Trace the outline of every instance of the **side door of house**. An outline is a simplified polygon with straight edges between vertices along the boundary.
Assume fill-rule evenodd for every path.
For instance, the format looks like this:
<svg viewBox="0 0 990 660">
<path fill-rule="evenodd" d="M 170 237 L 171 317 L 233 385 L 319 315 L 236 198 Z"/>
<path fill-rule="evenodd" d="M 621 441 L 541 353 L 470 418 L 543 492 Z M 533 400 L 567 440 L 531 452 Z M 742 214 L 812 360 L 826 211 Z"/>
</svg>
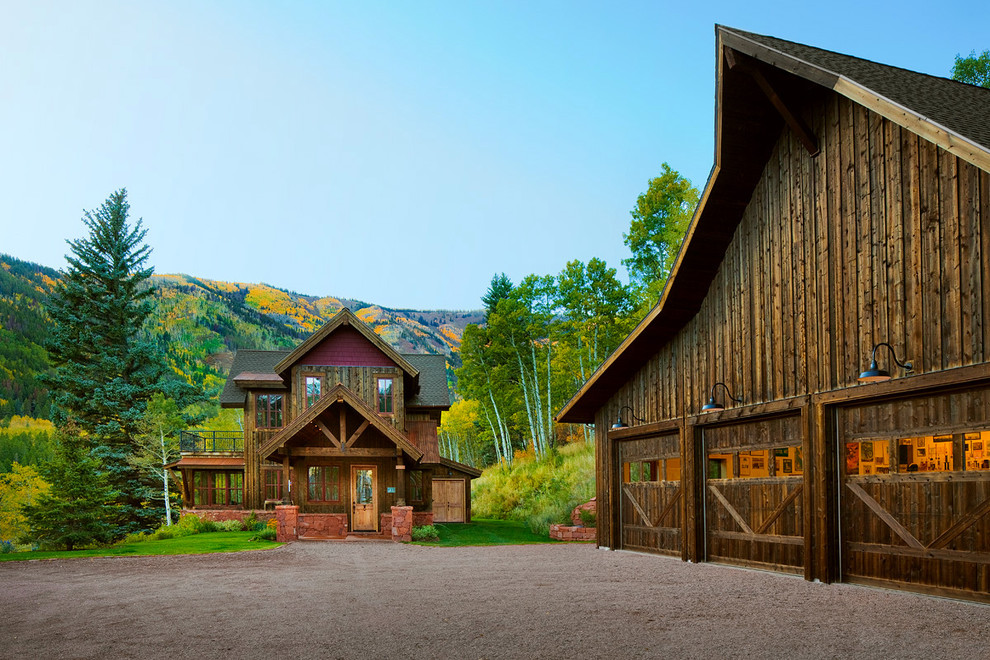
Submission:
<svg viewBox="0 0 990 660">
<path fill-rule="evenodd" d="M 433 479 L 433 509 L 435 522 L 464 522 L 464 503 L 465 483 L 464 479 Z"/>
<path fill-rule="evenodd" d="M 378 531 L 378 517 L 376 468 L 372 466 L 354 466 L 351 470 L 352 531 Z"/>
</svg>

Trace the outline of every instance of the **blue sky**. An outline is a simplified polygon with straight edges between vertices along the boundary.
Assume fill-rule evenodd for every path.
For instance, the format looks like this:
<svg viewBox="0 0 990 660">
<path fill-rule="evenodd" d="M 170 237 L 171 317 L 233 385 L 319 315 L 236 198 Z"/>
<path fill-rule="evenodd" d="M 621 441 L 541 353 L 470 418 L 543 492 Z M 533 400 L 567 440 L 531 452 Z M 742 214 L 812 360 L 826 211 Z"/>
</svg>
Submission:
<svg viewBox="0 0 990 660">
<path fill-rule="evenodd" d="M 955 54 L 990 48 L 990 2 L 916 2 L 741 3 L 581 2 L 60 2 L 0 1 L 0 252 L 58 268 L 64 267 L 65 239 L 83 236 L 82 209 L 95 209 L 115 188 L 128 188 L 133 218 L 144 218 L 156 271 L 246 282 L 262 281 L 306 294 L 344 296 L 393 307 L 475 309 L 493 274 L 503 271 L 516 281 L 528 274 L 558 273 L 571 259 L 602 258 L 626 275 L 619 261 L 628 255 L 622 240 L 635 199 L 665 161 L 702 188 L 713 163 L 714 25 L 719 23 L 937 75 L 948 75 Z"/>
</svg>

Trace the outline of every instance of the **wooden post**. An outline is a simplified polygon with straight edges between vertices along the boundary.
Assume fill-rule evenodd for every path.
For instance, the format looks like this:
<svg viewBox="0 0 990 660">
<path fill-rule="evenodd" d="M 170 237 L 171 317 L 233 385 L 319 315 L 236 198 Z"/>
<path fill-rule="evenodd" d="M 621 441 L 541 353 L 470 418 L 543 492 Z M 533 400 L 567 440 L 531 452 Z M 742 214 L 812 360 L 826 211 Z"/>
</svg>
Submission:
<svg viewBox="0 0 990 660">
<path fill-rule="evenodd" d="M 396 506 L 401 507 L 406 506 L 405 495 L 405 468 L 404 461 L 401 449 L 397 449 L 396 464 L 396 479 L 397 483 L 396 490 Z"/>
<path fill-rule="evenodd" d="M 291 474 L 290 466 L 289 451 L 287 447 L 282 449 L 285 453 L 283 457 L 283 475 L 282 494 L 283 502 L 291 502 L 290 478 Z"/>
</svg>

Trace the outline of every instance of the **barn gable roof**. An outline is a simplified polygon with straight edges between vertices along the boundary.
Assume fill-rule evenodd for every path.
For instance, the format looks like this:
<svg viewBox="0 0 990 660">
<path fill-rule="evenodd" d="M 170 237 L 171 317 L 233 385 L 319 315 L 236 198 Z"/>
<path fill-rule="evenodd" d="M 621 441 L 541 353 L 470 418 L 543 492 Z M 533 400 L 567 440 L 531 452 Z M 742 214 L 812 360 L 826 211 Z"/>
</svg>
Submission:
<svg viewBox="0 0 990 660">
<path fill-rule="evenodd" d="M 990 171 L 990 90 L 770 37 L 716 25 L 716 149 L 714 165 L 659 302 L 563 408 L 556 420 L 573 423 L 594 423 L 596 412 L 629 377 L 695 316 L 701 306 L 785 121 L 765 94 L 742 71 L 733 71 L 728 60 L 735 52 L 752 59 L 773 83 L 782 83 L 791 100 L 813 96 L 825 89 L 841 94 L 986 171 Z"/>
</svg>

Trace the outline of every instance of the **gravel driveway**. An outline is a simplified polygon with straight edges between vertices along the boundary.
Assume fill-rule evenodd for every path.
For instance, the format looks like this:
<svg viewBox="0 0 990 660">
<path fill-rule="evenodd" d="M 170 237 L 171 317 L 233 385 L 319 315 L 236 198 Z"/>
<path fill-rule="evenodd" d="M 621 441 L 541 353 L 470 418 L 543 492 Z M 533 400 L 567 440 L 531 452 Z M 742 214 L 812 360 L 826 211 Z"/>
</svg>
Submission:
<svg viewBox="0 0 990 660">
<path fill-rule="evenodd" d="M 430 548 L 381 542 L 297 543 L 274 550 L 220 555 L 9 562 L 0 565 L 0 658 L 218 658 L 222 657 L 333 658 L 449 658 L 614 657 L 977 658 L 990 654 L 990 606 L 842 585 L 826 586 L 787 576 L 629 553 L 604 551 L 585 544 L 464 548 Z"/>
</svg>

